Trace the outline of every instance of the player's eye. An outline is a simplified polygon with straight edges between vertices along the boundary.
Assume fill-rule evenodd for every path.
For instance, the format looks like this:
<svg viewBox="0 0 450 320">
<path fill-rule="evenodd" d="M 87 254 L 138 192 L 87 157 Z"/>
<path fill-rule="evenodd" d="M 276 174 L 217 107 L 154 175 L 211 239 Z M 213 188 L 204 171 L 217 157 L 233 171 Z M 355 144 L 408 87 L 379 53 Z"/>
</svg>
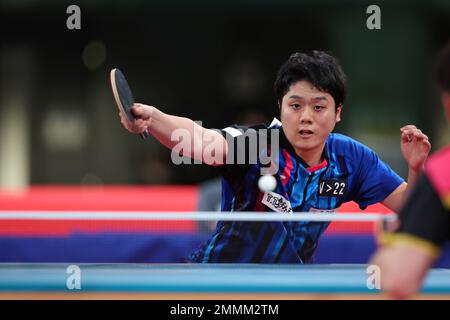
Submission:
<svg viewBox="0 0 450 320">
<path fill-rule="evenodd" d="M 291 104 L 291 108 L 296 109 L 300 108 L 301 107 L 300 104 L 296 103 L 292 103 L 294 104 Z"/>
<path fill-rule="evenodd" d="M 316 111 L 320 111 L 326 107 L 324 107 L 319 105 L 315 105 L 317 106 L 314 106 L 314 110 Z"/>
</svg>

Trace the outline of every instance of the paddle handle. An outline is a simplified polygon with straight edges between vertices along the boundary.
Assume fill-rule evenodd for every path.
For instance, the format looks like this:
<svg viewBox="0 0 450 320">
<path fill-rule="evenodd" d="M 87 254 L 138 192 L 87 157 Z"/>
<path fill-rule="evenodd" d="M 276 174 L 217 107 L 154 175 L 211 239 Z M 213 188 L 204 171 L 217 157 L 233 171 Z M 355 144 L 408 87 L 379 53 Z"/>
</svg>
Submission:
<svg viewBox="0 0 450 320">
<path fill-rule="evenodd" d="M 144 140 L 148 138 L 149 136 L 148 130 L 146 128 L 145 131 L 140 134 L 141 138 Z"/>
</svg>

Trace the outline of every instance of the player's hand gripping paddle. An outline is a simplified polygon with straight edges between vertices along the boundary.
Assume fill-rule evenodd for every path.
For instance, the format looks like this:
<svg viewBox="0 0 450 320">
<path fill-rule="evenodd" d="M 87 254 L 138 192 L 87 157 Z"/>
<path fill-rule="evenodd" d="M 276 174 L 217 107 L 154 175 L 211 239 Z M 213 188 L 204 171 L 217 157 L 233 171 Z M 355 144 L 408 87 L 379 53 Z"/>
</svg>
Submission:
<svg viewBox="0 0 450 320">
<path fill-rule="evenodd" d="M 131 111 L 131 107 L 132 107 L 134 103 L 134 99 L 130 88 L 124 75 L 119 69 L 115 68 L 116 69 L 111 70 L 110 75 L 111 86 L 116 103 L 119 109 L 125 116 L 129 122 L 133 122 L 136 118 Z M 146 130 L 139 135 L 145 140 L 149 135 L 148 131 Z"/>
</svg>

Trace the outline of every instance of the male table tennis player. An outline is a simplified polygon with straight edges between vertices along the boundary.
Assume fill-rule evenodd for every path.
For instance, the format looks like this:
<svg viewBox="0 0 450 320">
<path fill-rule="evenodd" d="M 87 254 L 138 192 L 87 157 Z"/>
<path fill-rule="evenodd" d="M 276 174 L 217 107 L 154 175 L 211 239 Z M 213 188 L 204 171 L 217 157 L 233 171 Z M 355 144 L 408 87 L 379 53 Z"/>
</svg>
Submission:
<svg viewBox="0 0 450 320">
<path fill-rule="evenodd" d="M 379 265 L 381 270 L 381 277 L 382 289 L 390 293 L 395 297 L 404 298 L 419 290 L 427 271 L 433 264 L 439 255 L 440 249 L 445 241 L 450 239 L 450 144 L 431 156 L 425 168 L 400 215 L 400 228 L 394 233 L 389 233 L 381 237 L 381 242 L 383 246 L 372 259 L 372 263 Z M 450 121 L 450 42 L 439 55 L 436 71 L 437 82 L 442 89 L 441 100 L 449 123 Z"/>
<path fill-rule="evenodd" d="M 273 121 L 270 126 L 240 127 L 235 125 L 219 131 L 202 128 L 189 119 L 165 114 L 156 107 L 138 104 L 131 110 L 138 118 L 131 124 L 121 115 L 122 124 L 132 133 L 141 133 L 145 128 L 167 148 L 173 148 L 179 141 L 171 141 L 171 132 L 182 127 L 191 133 L 193 148 L 190 153 L 185 152 L 185 156 L 194 157 L 204 150 L 213 148 L 222 154 L 219 161 L 212 162 L 202 159 L 207 164 L 219 166 L 222 176 L 222 211 L 277 211 L 283 214 L 311 211 L 333 211 L 344 202 L 355 200 L 363 209 L 369 205 L 380 202 L 395 211 L 399 210 L 409 189 L 422 169 L 430 148 L 427 136 L 411 124 L 401 128 L 401 151 L 409 167 L 408 184 L 387 166 L 371 149 L 344 135 L 331 133 L 340 118 L 346 94 L 346 77 L 335 57 L 319 50 L 308 53 L 294 53 L 280 68 L 275 83 L 275 88 L 281 121 Z M 210 239 L 189 257 L 190 262 L 261 263 L 311 263 L 320 236 L 330 224 L 319 222 L 229 222 L 219 221 Z M 238 140 L 253 135 L 260 139 L 267 137 L 257 129 L 279 130 L 278 170 L 274 175 L 278 183 L 272 193 L 259 190 L 258 186 L 261 164 L 224 164 L 226 158 L 241 152 L 248 152 L 249 143 L 245 144 L 245 150 L 231 150 L 226 140 L 235 142 L 232 146 L 240 145 Z"/>
</svg>

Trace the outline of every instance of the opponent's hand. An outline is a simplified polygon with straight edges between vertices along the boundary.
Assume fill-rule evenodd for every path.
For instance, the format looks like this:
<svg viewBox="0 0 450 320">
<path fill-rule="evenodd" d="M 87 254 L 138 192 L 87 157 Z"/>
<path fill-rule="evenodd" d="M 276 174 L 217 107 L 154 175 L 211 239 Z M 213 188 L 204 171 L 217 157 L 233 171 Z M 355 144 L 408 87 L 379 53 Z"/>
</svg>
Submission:
<svg viewBox="0 0 450 320">
<path fill-rule="evenodd" d="M 142 104 L 135 103 L 131 109 L 131 111 L 136 118 L 133 122 L 128 121 L 128 119 L 120 111 L 119 114 L 122 125 L 130 132 L 135 134 L 139 134 L 143 132 L 151 126 L 152 116 L 153 111 L 154 107 Z"/>
<path fill-rule="evenodd" d="M 402 154 L 404 158 L 408 164 L 409 168 L 417 172 L 422 170 L 431 148 L 431 145 L 428 139 L 427 135 L 423 134 L 421 130 L 417 128 L 413 125 L 408 125 L 400 128 L 401 134 L 401 142 L 400 146 Z"/>
</svg>

